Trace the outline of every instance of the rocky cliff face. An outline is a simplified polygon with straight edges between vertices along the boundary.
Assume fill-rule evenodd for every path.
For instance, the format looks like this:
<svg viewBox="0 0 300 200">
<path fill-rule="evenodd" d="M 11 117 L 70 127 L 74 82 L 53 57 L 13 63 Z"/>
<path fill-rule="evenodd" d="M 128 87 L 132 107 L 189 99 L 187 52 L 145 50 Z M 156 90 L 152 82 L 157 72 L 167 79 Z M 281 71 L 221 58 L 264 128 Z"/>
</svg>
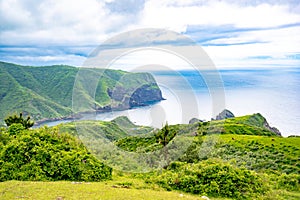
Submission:
<svg viewBox="0 0 300 200">
<path fill-rule="evenodd" d="M 164 100 L 160 89 L 156 83 L 146 83 L 148 84 L 143 84 L 142 86 L 135 88 L 128 89 L 121 87 L 116 87 L 112 90 L 108 88 L 107 92 L 109 96 L 112 100 L 111 104 L 99 110 L 119 110 L 129 109 L 134 107 L 151 105 L 152 104 L 159 101 Z"/>
<path fill-rule="evenodd" d="M 275 127 L 271 127 L 265 119 L 264 126 L 265 128 L 270 131 L 274 133 L 279 136 L 282 136 L 280 131 Z"/>
<path fill-rule="evenodd" d="M 131 108 L 133 107 L 149 105 L 155 102 L 160 101 L 165 99 L 162 96 L 161 90 L 159 88 L 156 83 L 151 83 L 153 84 L 149 84 L 143 85 L 134 91 L 129 100 L 129 105 Z"/>
</svg>

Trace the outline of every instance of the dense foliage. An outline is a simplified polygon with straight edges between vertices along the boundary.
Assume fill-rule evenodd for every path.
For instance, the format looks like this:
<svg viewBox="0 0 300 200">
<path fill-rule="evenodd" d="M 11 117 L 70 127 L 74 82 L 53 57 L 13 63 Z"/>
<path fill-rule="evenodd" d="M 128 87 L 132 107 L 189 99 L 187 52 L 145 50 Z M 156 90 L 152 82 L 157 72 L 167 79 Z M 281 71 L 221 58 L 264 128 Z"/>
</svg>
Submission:
<svg viewBox="0 0 300 200">
<path fill-rule="evenodd" d="M 49 128 L 45 127 L 33 130 L 27 130 L 20 124 L 13 124 L 8 129 L 1 129 L 0 136 L 0 181 L 13 180 L 65 180 L 88 181 L 98 181 L 112 178 L 111 177 L 112 169 L 106 166 L 89 153 L 82 143 L 77 140 L 72 136 L 68 134 L 59 134 L 57 128 Z"/>
<path fill-rule="evenodd" d="M 83 69 L 80 71 L 87 71 L 92 74 L 96 85 L 95 91 L 88 91 L 90 82 L 86 81 L 80 82 L 76 85 L 74 85 L 79 68 L 69 66 L 61 65 L 39 67 L 23 66 L 2 62 L 0 62 L 0 78 L 1 82 L 0 87 L 0 121 L 12 113 L 10 112 L 22 112 L 25 114 L 30 114 L 34 120 L 39 120 L 47 118 L 56 118 L 70 116 L 72 113 L 72 98 L 74 86 L 79 92 L 81 101 L 89 102 L 97 108 L 101 108 L 113 106 L 126 106 L 124 102 L 132 92 L 141 87 L 149 86 L 144 89 L 150 88 L 156 91 L 160 91 L 152 75 L 148 73 L 130 73 L 119 70 L 87 69 Z M 80 105 L 76 105 L 79 109 L 75 112 L 83 111 L 87 108 L 79 108 Z"/>
<path fill-rule="evenodd" d="M 192 193 L 197 194 L 221 197 L 229 197 L 239 199 L 251 199 L 257 195 L 266 193 L 269 190 L 267 186 L 257 174 L 244 168 L 238 168 L 221 162 L 213 161 L 207 161 L 194 164 L 187 164 L 179 162 L 172 163 L 166 170 L 156 176 L 153 176 L 150 180 L 156 182 L 169 190 L 179 190 Z"/>
</svg>

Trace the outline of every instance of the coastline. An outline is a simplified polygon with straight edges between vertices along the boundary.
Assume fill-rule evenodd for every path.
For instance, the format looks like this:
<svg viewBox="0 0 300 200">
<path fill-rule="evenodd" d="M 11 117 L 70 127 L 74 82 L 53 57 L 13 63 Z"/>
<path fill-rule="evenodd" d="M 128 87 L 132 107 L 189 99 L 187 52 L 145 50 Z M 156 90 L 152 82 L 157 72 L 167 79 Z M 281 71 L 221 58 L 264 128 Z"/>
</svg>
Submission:
<svg viewBox="0 0 300 200">
<path fill-rule="evenodd" d="M 96 110 L 90 111 L 85 111 L 72 114 L 68 116 L 65 116 L 53 118 L 45 118 L 40 120 L 36 120 L 34 124 L 33 128 L 35 128 L 39 127 L 48 123 L 62 121 L 72 121 L 79 120 L 84 117 L 84 115 L 92 114 L 96 114 L 109 113 L 115 111 L 122 111 L 134 109 L 138 108 L 143 107 L 154 105 L 162 101 L 166 100 L 168 100 L 162 97 L 161 100 L 153 101 L 141 104 L 137 105 L 139 106 L 124 107 L 124 106 L 119 107 L 111 108 L 111 106 L 106 106 Z"/>
</svg>

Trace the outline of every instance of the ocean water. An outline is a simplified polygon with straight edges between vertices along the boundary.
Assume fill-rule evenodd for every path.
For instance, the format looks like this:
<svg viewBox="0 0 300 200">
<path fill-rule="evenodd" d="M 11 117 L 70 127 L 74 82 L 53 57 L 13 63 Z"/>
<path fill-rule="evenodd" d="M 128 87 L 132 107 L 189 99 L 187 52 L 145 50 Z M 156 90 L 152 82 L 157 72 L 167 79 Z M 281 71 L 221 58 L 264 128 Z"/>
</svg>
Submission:
<svg viewBox="0 0 300 200">
<path fill-rule="evenodd" d="M 118 111 L 93 115 L 85 115 L 82 119 L 110 120 L 118 116 L 125 115 L 136 124 L 160 127 L 167 122 L 170 124 L 187 123 L 193 117 L 199 118 L 205 120 L 209 120 L 214 117 L 225 108 L 233 112 L 235 116 L 239 116 L 256 113 L 260 113 L 266 118 L 270 125 L 278 128 L 281 132 L 283 136 L 294 135 L 300 135 L 300 93 L 300 68 L 289 68 L 277 69 L 225 70 L 219 71 L 221 83 L 211 77 L 209 72 L 201 73 L 194 71 L 181 71 L 177 72 L 171 71 L 166 71 L 152 72 L 162 91 L 163 97 L 167 99 L 153 105 L 122 111 Z M 48 125 L 54 125 L 67 121 L 49 122 Z"/>
<path fill-rule="evenodd" d="M 195 96 L 198 104 L 198 114 L 197 118 L 208 120 L 216 115 L 213 111 L 215 106 L 212 100 L 211 94 L 214 90 L 223 89 L 225 97 L 224 102 L 224 106 L 238 116 L 256 113 L 260 113 L 265 116 L 270 125 L 278 128 L 284 136 L 292 135 L 300 135 L 300 86 L 300 68 L 279 69 L 242 70 L 221 70 L 220 73 L 224 87 L 208 88 L 205 84 L 204 78 L 198 73 L 191 71 L 183 71 L 179 74 L 190 84 L 190 87 L 185 87 L 182 81 L 178 81 L 177 75 L 170 73 L 161 73 L 157 72 L 155 76 L 159 82 L 168 80 L 172 83 L 170 88 L 178 94 L 182 92 L 185 96 L 179 104 L 194 104 L 190 102 L 191 96 Z M 172 109 L 165 109 L 166 114 L 170 112 L 171 118 L 167 120 L 175 124 L 177 120 L 172 119 L 176 102 L 172 102 Z M 165 108 L 164 105 L 167 101 L 162 103 L 161 109 Z M 167 99 L 170 94 L 166 93 Z"/>
</svg>

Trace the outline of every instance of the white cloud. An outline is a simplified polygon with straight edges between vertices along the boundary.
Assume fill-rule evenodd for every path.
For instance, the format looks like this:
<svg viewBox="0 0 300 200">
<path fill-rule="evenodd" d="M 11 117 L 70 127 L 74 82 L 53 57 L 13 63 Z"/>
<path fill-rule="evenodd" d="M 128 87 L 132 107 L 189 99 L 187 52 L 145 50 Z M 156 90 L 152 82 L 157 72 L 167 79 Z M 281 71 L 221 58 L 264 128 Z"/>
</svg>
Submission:
<svg viewBox="0 0 300 200">
<path fill-rule="evenodd" d="M 201 31 L 208 39 L 204 48 L 217 64 L 221 66 L 230 65 L 234 63 L 244 64 L 249 63 L 249 58 L 261 55 L 270 56 L 275 60 L 250 59 L 254 63 L 273 63 L 277 61 L 283 63 L 289 59 L 288 63 L 296 65 L 298 61 L 285 56 L 300 53 L 299 41 L 300 29 L 299 30 L 300 16 L 299 12 L 300 4 L 295 1 L 268 1 L 244 1 L 232 0 L 222 1 L 166 0 L 130 1 L 122 2 L 111 0 L 100 1 L 96 0 L 75 1 L 69 0 L 46 0 L 42 1 L 26 0 L 0 0 L 0 45 L 11 45 L 25 48 L 29 45 L 34 46 L 64 46 L 97 45 L 109 38 L 124 31 L 139 28 L 165 28 L 189 35 L 189 31 L 189 26 L 202 27 Z M 230 32 L 222 29 L 226 26 L 233 29 L 242 29 L 242 31 Z M 190 35 L 194 39 L 201 42 L 201 36 L 197 35 Z M 40 55 L 31 55 L 29 52 L 26 58 L 32 57 L 32 61 Z M 284 26 L 299 23 L 293 27 L 284 28 Z M 53 61 L 54 54 L 48 54 L 52 58 L 47 61 Z M 214 30 L 206 30 L 205 27 L 214 27 Z M 229 45 L 233 43 L 240 43 L 244 45 Z M 61 55 L 57 55 L 57 61 L 61 60 Z M 2 58 L 13 55 L 12 54 L 4 56 L 2 51 Z M 71 57 L 77 55 L 71 51 Z M 221 44 L 229 46 L 215 46 Z M 135 2 L 139 4 L 132 7 Z M 218 35 L 217 39 L 212 37 Z M 13 53 L 11 50 L 6 53 Z"/>
<path fill-rule="evenodd" d="M 94 44 L 98 44 L 102 41 L 108 38 L 111 33 L 121 29 L 129 23 L 131 19 L 123 16 L 117 13 L 113 13 L 105 7 L 105 1 L 89 0 L 82 1 L 62 0 L 58 1 L 52 0 L 48 0 L 37 2 L 10 0 L 1 1 L 0 7 L 1 15 L 4 16 L 1 20 L 1 30 L 0 35 L 2 44 L 71 44 Z"/>
<path fill-rule="evenodd" d="M 299 66 L 300 60 L 287 58 L 286 56 L 290 54 L 299 54 L 300 50 L 299 46 L 300 42 L 300 38 L 299 36 L 300 30 L 300 26 L 273 30 L 254 31 L 246 32 L 241 33 L 238 37 L 223 39 L 218 39 L 211 42 L 211 44 L 226 44 L 237 43 L 245 41 L 261 41 L 264 43 L 252 43 L 241 45 L 219 46 L 209 46 L 203 47 L 215 62 L 217 66 L 222 67 L 226 66 L 231 67 L 236 67 L 241 65 L 251 67 L 263 67 L 266 65 L 291 66 Z M 258 58 L 262 56 L 265 57 L 269 57 L 273 59 L 250 59 L 252 58 Z"/>
<path fill-rule="evenodd" d="M 194 5 L 180 7 L 169 4 L 165 1 L 151 0 L 145 4 L 142 21 L 142 25 L 169 29 L 181 32 L 185 32 L 186 25 L 208 25 L 215 26 L 229 24 L 239 27 L 272 27 L 292 23 L 300 22 L 300 15 L 298 14 L 289 12 L 289 6 L 285 5 L 279 5 L 261 4 L 253 6 L 241 6 L 237 4 L 230 4 L 224 1 L 216 3 L 216 1 L 209 1 L 209 3 L 200 6 Z"/>
</svg>

